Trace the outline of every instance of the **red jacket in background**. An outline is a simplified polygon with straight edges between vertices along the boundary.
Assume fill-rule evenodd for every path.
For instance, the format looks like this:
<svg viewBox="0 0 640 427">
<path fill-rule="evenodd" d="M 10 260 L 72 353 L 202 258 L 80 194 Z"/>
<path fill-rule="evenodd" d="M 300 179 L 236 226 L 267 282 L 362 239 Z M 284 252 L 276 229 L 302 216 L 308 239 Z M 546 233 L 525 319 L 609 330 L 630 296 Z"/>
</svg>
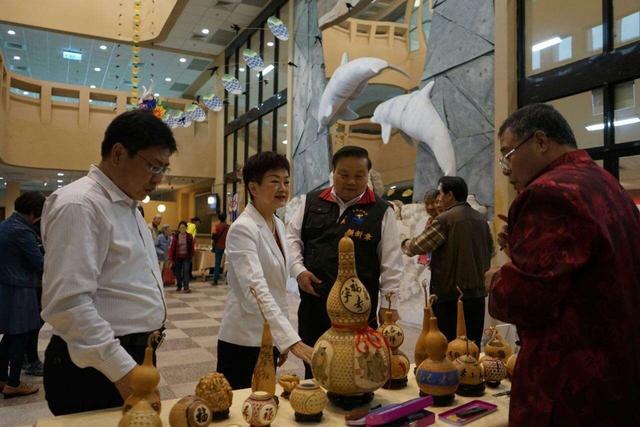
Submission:
<svg viewBox="0 0 640 427">
<path fill-rule="evenodd" d="M 226 238 L 228 230 L 230 225 L 225 222 L 220 223 L 216 224 L 214 233 L 212 233 L 212 239 L 215 243 L 215 248 L 220 249 L 225 249 L 226 245 Z"/>
<path fill-rule="evenodd" d="M 516 325 L 522 346 L 513 376 L 509 426 L 615 426 L 640 425 L 635 418 L 640 407 L 640 213 L 629 196 L 615 179 L 592 161 L 585 151 L 569 152 L 551 164 L 519 194 L 509 210 L 508 235 L 512 261 L 503 266 L 493 279 L 489 301 L 489 312 L 494 317 Z"/>
<path fill-rule="evenodd" d="M 179 232 L 175 232 L 173 235 L 170 246 L 168 256 L 169 261 L 175 262 L 177 253 L 177 248 L 179 236 Z M 194 240 L 192 235 L 186 232 L 187 242 L 188 257 L 184 258 L 185 257 L 178 257 L 178 259 L 192 259 L 195 251 Z"/>
</svg>

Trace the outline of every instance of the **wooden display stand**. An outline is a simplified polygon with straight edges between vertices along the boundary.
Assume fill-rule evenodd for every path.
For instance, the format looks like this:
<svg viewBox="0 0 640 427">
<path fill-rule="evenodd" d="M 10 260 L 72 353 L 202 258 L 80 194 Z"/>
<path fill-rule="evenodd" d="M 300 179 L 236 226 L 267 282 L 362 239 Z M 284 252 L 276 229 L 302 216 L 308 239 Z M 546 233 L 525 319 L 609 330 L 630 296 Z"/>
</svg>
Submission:
<svg viewBox="0 0 640 427">
<path fill-rule="evenodd" d="M 510 382 L 505 380 L 501 385 L 478 398 L 469 398 L 457 396 L 451 406 L 445 407 L 431 407 L 425 408 L 437 414 L 475 399 L 478 399 L 498 405 L 498 410 L 474 422 L 473 427 L 497 427 L 508 426 L 509 396 L 494 397 L 491 395 L 510 389 Z M 104 410 L 38 420 L 35 427 L 54 427 L 117 426 L 121 416 L 121 412 L 119 408 L 112 410 Z M 408 385 L 405 389 L 391 390 L 380 389 L 376 391 L 373 401 L 368 406 L 385 405 L 401 402 L 418 397 L 418 389 L 412 367 L 409 374 Z M 241 408 L 244 401 L 251 393 L 251 389 L 234 390 L 233 403 L 230 409 L 230 417 L 223 421 L 214 422 L 212 425 L 226 426 L 231 424 L 246 425 L 241 413 Z M 288 401 L 281 399 L 277 416 L 271 426 L 276 427 L 294 426 L 303 425 L 295 422 L 294 411 Z M 345 412 L 329 403 L 324 411 L 322 421 L 316 425 L 324 425 L 328 426 L 345 425 L 344 416 Z M 180 399 L 163 400 L 161 418 L 164 426 L 169 427 L 169 414 L 173 405 Z M 450 424 L 437 420 L 434 425 L 439 426 L 449 426 Z M 281 385 L 276 385 L 276 392 L 277 396 L 283 391 Z"/>
</svg>

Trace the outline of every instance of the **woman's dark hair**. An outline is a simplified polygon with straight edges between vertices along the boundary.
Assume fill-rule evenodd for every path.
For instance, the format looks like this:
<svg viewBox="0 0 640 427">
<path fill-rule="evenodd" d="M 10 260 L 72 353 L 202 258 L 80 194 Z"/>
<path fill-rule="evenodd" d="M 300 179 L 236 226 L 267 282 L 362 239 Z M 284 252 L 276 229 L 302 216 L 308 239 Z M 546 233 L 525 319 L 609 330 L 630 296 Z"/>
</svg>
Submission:
<svg viewBox="0 0 640 427">
<path fill-rule="evenodd" d="M 177 145 L 170 128 L 152 113 L 144 110 L 137 109 L 123 113 L 118 116 L 110 123 L 105 132 L 104 138 L 101 148 L 101 155 L 103 159 L 108 158 L 114 145 L 119 142 L 124 146 L 130 157 L 133 157 L 138 151 L 157 146 L 169 149 L 171 153 L 177 152 Z"/>
<path fill-rule="evenodd" d="M 264 176 L 268 171 L 275 170 L 281 170 L 283 169 L 290 173 L 290 168 L 289 161 L 282 155 L 272 151 L 265 151 L 256 154 L 248 158 L 244 166 L 242 171 L 246 194 L 252 197 L 248 188 L 249 182 L 261 183 Z"/>
<path fill-rule="evenodd" d="M 507 129 L 518 139 L 524 138 L 529 135 L 538 130 L 543 131 L 547 137 L 561 145 L 565 145 L 573 148 L 577 148 L 576 140 L 573 132 L 570 126 L 566 120 L 553 106 L 542 103 L 534 103 L 521 108 L 513 113 L 504 121 L 499 130 L 498 137 L 501 137 Z"/>
<path fill-rule="evenodd" d="M 201 222 L 200 218 L 196 216 L 192 217 L 190 221 L 193 223 L 200 222 Z"/>
<path fill-rule="evenodd" d="M 31 191 L 24 193 L 17 198 L 14 203 L 14 210 L 24 215 L 28 215 L 32 214 L 36 218 L 42 217 L 42 212 L 45 201 L 45 196 L 41 193 L 37 191 Z"/>
<path fill-rule="evenodd" d="M 219 221 L 221 222 L 225 222 L 227 218 L 227 216 L 225 212 L 221 212 L 218 216 Z"/>
<path fill-rule="evenodd" d="M 181 225 L 185 225 L 183 226 L 188 227 L 188 225 L 186 221 L 180 221 L 177 228 L 179 229 Z"/>
<path fill-rule="evenodd" d="M 371 170 L 372 164 L 369 158 L 368 151 L 363 148 L 355 146 L 345 146 L 340 149 L 333 155 L 332 162 L 333 170 L 335 170 L 337 164 L 340 159 L 348 157 L 362 158 L 367 159 L 367 166 L 368 170 Z"/>
<path fill-rule="evenodd" d="M 468 194 L 468 188 L 466 183 L 463 178 L 455 176 L 442 176 L 438 182 L 441 188 L 443 193 L 447 193 L 452 192 L 454 197 L 456 201 L 461 202 L 466 201 Z"/>
</svg>

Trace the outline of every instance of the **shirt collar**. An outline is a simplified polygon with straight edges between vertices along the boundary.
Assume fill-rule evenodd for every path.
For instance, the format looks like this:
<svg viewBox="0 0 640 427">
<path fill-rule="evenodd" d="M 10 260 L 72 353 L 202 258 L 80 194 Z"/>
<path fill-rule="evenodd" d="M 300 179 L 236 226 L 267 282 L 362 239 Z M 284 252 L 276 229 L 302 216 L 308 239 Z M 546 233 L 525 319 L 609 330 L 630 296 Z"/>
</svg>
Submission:
<svg viewBox="0 0 640 427">
<path fill-rule="evenodd" d="M 119 202 L 123 202 L 133 208 L 137 208 L 139 202 L 132 199 L 127 195 L 103 172 L 95 165 L 91 165 L 87 176 L 102 187 L 108 195 L 112 202 L 116 203 Z"/>
<path fill-rule="evenodd" d="M 349 201 L 345 202 L 338 197 L 335 191 L 335 187 L 331 187 L 326 189 L 321 193 L 319 197 L 327 201 L 335 203 L 339 205 L 349 207 L 356 204 L 370 204 L 375 202 L 375 195 L 372 190 L 368 187 L 364 192 L 355 198 Z"/>
<path fill-rule="evenodd" d="M 562 165 L 567 164 L 573 164 L 587 162 L 591 162 L 592 160 L 588 153 L 584 150 L 574 150 L 564 154 L 553 161 L 544 168 L 536 175 L 529 181 L 528 185 L 544 174 Z"/>
</svg>

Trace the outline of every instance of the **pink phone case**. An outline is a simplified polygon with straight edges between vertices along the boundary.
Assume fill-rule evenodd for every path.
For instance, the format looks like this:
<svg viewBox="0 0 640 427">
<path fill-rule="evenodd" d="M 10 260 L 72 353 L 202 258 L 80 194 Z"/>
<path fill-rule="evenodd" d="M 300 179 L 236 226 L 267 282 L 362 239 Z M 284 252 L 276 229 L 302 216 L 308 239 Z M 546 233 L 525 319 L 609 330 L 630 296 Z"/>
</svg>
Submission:
<svg viewBox="0 0 640 427">
<path fill-rule="evenodd" d="M 373 412 L 366 416 L 366 426 L 376 426 L 383 425 L 408 416 L 424 408 L 433 404 L 433 400 L 432 396 L 426 396 L 407 401 L 400 404 L 396 404 L 381 408 Z"/>
<path fill-rule="evenodd" d="M 443 412 L 438 415 L 439 420 L 452 425 L 466 425 L 488 414 L 497 410 L 497 405 L 480 400 L 475 400 L 459 406 L 447 411 Z M 475 408 L 487 409 L 486 411 L 470 417 L 464 418 L 458 416 L 459 413 Z"/>
</svg>

